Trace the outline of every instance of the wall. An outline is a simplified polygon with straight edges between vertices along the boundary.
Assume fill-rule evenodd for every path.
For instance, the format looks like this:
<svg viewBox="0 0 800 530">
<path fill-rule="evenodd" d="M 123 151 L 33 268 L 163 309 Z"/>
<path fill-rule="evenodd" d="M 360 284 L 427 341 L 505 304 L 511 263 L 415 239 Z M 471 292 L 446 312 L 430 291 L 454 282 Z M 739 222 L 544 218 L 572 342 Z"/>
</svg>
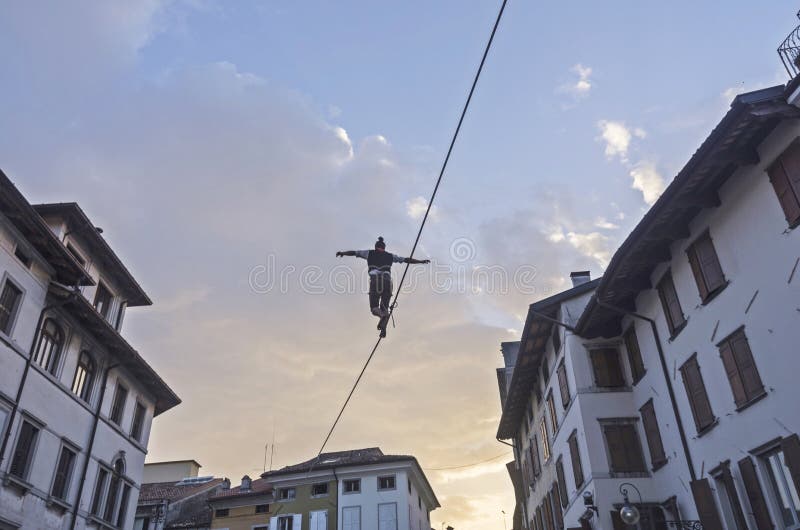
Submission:
<svg viewBox="0 0 800 530">
<path fill-rule="evenodd" d="M 184 478 L 191 477 L 197 477 L 201 466 L 195 460 L 186 460 L 184 461 L 146 463 L 143 470 L 142 479 L 142 483 L 177 482 Z"/>
</svg>

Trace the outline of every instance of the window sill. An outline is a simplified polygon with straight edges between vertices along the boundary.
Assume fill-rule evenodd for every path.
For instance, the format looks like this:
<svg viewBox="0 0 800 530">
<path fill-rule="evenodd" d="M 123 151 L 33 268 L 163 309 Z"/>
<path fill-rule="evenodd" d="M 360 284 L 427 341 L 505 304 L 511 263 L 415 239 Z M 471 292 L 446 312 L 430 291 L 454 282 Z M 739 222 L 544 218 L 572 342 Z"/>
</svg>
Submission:
<svg viewBox="0 0 800 530">
<path fill-rule="evenodd" d="M 634 387 L 644 378 L 647 372 L 647 370 L 645 369 L 638 378 L 633 380 L 631 386 Z"/>
<path fill-rule="evenodd" d="M 48 508 L 52 509 L 59 512 L 64 513 L 71 509 L 72 505 L 61 499 L 51 496 L 47 500 L 47 504 Z"/>
<path fill-rule="evenodd" d="M 722 292 L 723 292 L 731 282 L 727 279 L 723 284 L 712 291 L 706 295 L 705 299 L 702 300 L 701 305 L 704 306 L 708 305 L 712 301 Z"/>
<path fill-rule="evenodd" d="M 7 473 L 2 483 L 6 486 L 11 486 L 18 491 L 23 495 L 25 494 L 33 488 L 32 484 L 24 480 Z"/>
<path fill-rule="evenodd" d="M 89 524 L 95 526 L 99 528 L 103 528 L 111 530 L 115 530 L 117 527 L 95 515 L 89 515 Z"/>
<path fill-rule="evenodd" d="M 646 471 L 618 472 L 612 471 L 608 474 L 612 478 L 650 478 L 650 473 Z"/>
<path fill-rule="evenodd" d="M 668 463 L 668 459 L 665 459 L 660 461 L 654 462 L 653 463 L 651 470 L 654 473 L 662 468 Z"/>
<path fill-rule="evenodd" d="M 760 401 L 767 396 L 767 392 L 764 390 L 762 390 L 762 393 L 757 395 L 741 405 L 736 408 L 736 412 L 741 412 Z"/>
<path fill-rule="evenodd" d="M 713 429 L 713 428 L 717 426 L 719 422 L 719 418 L 714 418 L 714 420 L 710 423 L 708 425 L 704 426 L 698 430 L 697 434 L 697 438 L 699 438 L 703 436 Z"/>
<path fill-rule="evenodd" d="M 689 318 L 687 318 L 689 317 L 685 318 L 683 322 L 673 330 L 672 331 L 668 341 L 672 343 L 683 330 L 687 326 Z"/>
</svg>

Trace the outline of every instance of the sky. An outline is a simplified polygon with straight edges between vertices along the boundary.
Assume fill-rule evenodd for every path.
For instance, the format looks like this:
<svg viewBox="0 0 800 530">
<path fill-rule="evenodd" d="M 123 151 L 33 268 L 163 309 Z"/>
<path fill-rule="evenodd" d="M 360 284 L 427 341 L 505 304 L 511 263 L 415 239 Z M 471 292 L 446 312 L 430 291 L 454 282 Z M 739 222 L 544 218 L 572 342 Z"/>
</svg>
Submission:
<svg viewBox="0 0 800 530">
<path fill-rule="evenodd" d="M 0 167 L 32 202 L 78 201 L 154 300 L 154 306 L 129 309 L 123 333 L 184 401 L 153 422 L 148 461 L 196 458 L 204 473 L 237 479 L 263 471 L 265 445 L 274 439 L 274 468 L 314 457 L 376 337 L 367 302 L 364 261 L 335 258 L 335 251 L 370 248 L 379 234 L 398 255 L 408 254 L 499 5 L 496 0 L 366 1 L 77 0 L 0 2 Z M 432 514 L 432 526 L 453 525 L 457 530 L 500 529 L 513 511 L 513 493 L 505 468 L 511 450 L 494 439 L 500 414 L 495 368 L 501 365 L 499 342 L 518 339 L 528 304 L 569 287 L 569 272 L 588 269 L 597 278 L 619 244 L 715 125 L 737 93 L 788 81 L 775 49 L 797 23 L 792 7 L 779 2 L 537 2 L 510 0 L 416 256 L 433 262 L 413 267 L 391 328 L 326 449 L 380 446 L 385 452 L 416 455 L 443 506 Z"/>
</svg>

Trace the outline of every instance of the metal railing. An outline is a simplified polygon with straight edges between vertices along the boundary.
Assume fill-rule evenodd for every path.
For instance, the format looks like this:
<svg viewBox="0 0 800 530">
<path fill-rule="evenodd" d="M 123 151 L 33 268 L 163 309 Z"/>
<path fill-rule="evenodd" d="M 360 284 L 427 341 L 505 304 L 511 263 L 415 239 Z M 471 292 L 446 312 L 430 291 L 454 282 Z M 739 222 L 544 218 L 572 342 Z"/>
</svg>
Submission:
<svg viewBox="0 0 800 530">
<path fill-rule="evenodd" d="M 800 67 L 800 26 L 797 26 L 784 40 L 778 48 L 777 51 L 785 68 L 790 77 L 794 77 L 798 74 Z M 798 11 L 797 16 L 800 20 L 800 11 Z"/>
<path fill-rule="evenodd" d="M 665 522 L 669 530 L 703 530 L 703 524 L 698 520 L 669 520 Z"/>
</svg>

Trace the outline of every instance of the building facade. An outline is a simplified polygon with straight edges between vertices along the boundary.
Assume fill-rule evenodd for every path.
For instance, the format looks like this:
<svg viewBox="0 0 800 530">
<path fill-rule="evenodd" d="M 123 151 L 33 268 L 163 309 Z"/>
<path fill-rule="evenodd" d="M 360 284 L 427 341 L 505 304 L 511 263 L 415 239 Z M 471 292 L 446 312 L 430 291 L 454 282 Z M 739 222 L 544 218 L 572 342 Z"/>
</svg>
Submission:
<svg viewBox="0 0 800 530">
<path fill-rule="evenodd" d="M 0 529 L 25 528 L 131 528 L 152 419 L 180 402 L 176 395 L 120 334 L 126 308 L 151 304 L 148 297 L 77 204 L 69 203 L 32 206 L 0 171 L 0 400 Z"/>
<path fill-rule="evenodd" d="M 531 305 L 516 357 L 507 355 L 502 374 L 498 371 L 503 409 L 498 438 L 513 440 L 516 468 L 521 473 L 523 526 L 538 530 L 576 527 L 625 528 L 618 514 L 626 491 L 641 513 L 640 528 L 675 528 L 698 520 L 707 530 L 767 530 L 800 526 L 800 413 L 800 389 L 793 376 L 800 371 L 798 314 L 800 297 L 800 137 L 799 80 L 735 97 L 730 110 L 616 252 L 602 278 L 594 281 L 578 273 L 572 289 Z"/>
<path fill-rule="evenodd" d="M 239 486 L 231 488 L 229 483 L 224 484 L 222 489 L 208 499 L 212 514 L 211 529 L 216 530 L 270 530 L 270 521 L 275 512 L 276 508 L 273 502 L 273 490 L 269 482 L 263 479 L 252 480 L 249 476 L 244 476 Z"/>
<path fill-rule="evenodd" d="M 215 512 L 212 528 L 234 530 L 263 528 L 269 530 L 428 530 L 430 526 L 430 512 L 440 505 L 416 458 L 405 455 L 386 455 L 378 448 L 363 449 L 322 454 L 317 458 L 263 474 L 259 480 L 252 483 L 262 482 L 272 496 L 272 502 L 264 518 L 255 524 L 249 519 L 243 522 L 234 520 L 237 508 L 250 515 L 250 509 L 223 501 L 223 496 L 211 499 Z M 226 509 L 220 517 L 219 508 Z"/>
</svg>

